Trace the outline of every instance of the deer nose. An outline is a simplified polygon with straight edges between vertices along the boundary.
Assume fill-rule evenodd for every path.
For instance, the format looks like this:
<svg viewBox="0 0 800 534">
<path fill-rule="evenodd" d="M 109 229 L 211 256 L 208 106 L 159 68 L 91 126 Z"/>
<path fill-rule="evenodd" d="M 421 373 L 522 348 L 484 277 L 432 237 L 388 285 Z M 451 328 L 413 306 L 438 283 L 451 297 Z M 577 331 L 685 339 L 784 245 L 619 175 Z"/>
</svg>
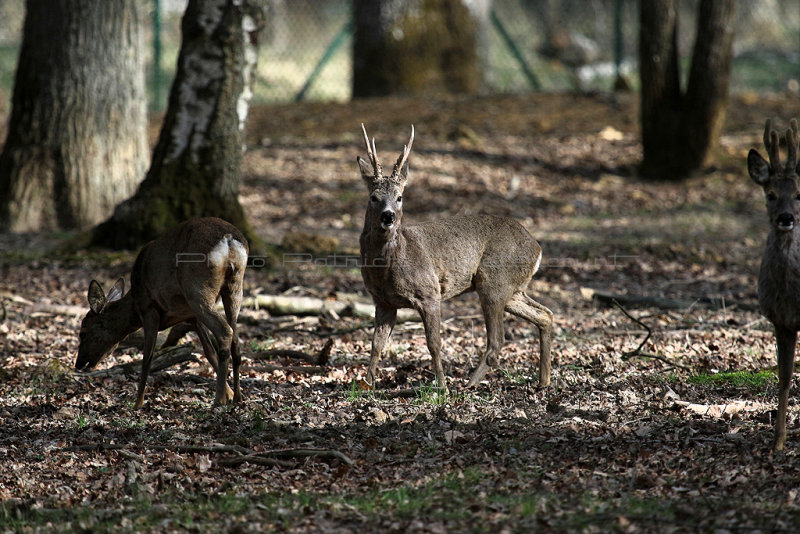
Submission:
<svg viewBox="0 0 800 534">
<path fill-rule="evenodd" d="M 782 229 L 790 230 L 793 228 L 795 220 L 793 215 L 789 213 L 783 213 L 778 216 L 776 221 L 779 228 Z"/>
<path fill-rule="evenodd" d="M 396 216 L 394 212 L 389 210 L 381 212 L 380 218 L 380 222 L 384 225 L 388 226 L 394 223 Z"/>
</svg>

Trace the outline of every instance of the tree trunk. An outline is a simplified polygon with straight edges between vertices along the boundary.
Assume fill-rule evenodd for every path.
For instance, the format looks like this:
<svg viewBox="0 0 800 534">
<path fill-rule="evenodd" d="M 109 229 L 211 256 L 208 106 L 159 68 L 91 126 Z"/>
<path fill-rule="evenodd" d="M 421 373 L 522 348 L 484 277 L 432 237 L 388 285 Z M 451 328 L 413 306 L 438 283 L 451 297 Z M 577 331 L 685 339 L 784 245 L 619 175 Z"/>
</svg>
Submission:
<svg viewBox="0 0 800 534">
<path fill-rule="evenodd" d="M 474 93 L 481 89 L 482 79 L 479 52 L 479 28 L 486 23 L 480 19 L 488 17 L 488 0 L 469 2 L 462 0 L 412 0 L 400 3 L 387 0 L 354 0 L 355 32 L 353 50 L 353 96 L 357 98 L 399 94 L 422 95 L 449 93 Z"/>
<path fill-rule="evenodd" d="M 263 4 L 257 0 L 190 0 L 182 21 L 182 42 L 175 79 L 170 92 L 168 108 L 147 176 L 133 197 L 118 206 L 111 218 L 95 228 L 91 244 L 116 248 L 135 248 L 182 221 L 196 216 L 217 216 L 234 224 L 252 241 L 254 236 L 238 200 L 244 131 L 257 55 L 258 35 L 264 23 Z"/>
<path fill-rule="evenodd" d="M 735 0 L 701 0 L 698 13 L 698 27 L 686 92 L 681 91 L 677 44 L 678 23 L 675 0 L 641 0 L 640 5 L 641 22 L 640 27 L 641 122 L 644 156 L 640 171 L 647 177 L 679 180 L 691 175 L 705 164 L 721 130 L 727 103 L 729 73 L 732 55 L 732 25 Z"/>
<path fill-rule="evenodd" d="M 85 227 L 107 218 L 115 205 L 131 195 L 143 177 L 149 152 L 146 136 L 146 100 L 142 46 L 143 9 L 140 0 L 27 0 L 23 39 L 16 73 L 8 134 L 0 159 L 0 230 L 18 232 Z"/>
</svg>

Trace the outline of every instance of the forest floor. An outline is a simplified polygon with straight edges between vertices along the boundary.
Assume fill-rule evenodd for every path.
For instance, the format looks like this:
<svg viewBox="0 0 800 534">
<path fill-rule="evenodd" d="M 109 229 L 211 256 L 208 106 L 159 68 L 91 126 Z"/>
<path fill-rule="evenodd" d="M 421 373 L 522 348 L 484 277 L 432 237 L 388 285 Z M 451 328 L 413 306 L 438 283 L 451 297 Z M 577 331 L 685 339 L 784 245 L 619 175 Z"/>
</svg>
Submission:
<svg viewBox="0 0 800 534">
<path fill-rule="evenodd" d="M 500 365 L 474 390 L 464 387 L 486 341 L 477 297 L 467 294 L 444 305 L 443 350 L 451 394 L 445 399 L 435 391 L 421 324 L 412 320 L 397 325 L 374 391 L 363 384 L 371 336 L 370 320 L 346 312 L 284 316 L 249 304 L 241 314 L 243 404 L 213 408 L 213 374 L 191 334 L 192 358 L 150 376 L 143 410 L 132 409 L 140 350 L 125 344 L 98 366 L 106 376 L 72 372 L 89 279 L 107 285 L 130 272 L 133 253 L 64 252 L 65 234 L 0 235 L 0 532 L 260 532 L 795 532 L 800 521 L 800 409 L 791 400 L 787 450 L 770 453 L 776 398 L 774 340 L 770 325 L 757 311 L 755 280 L 767 229 L 762 192 L 746 176 L 746 152 L 760 145 L 764 118 L 800 116 L 797 96 L 738 95 L 732 99 L 714 167 L 682 183 L 647 182 L 635 174 L 640 155 L 636 96 L 539 95 L 431 100 L 378 99 L 345 104 L 302 104 L 253 109 L 240 198 L 258 235 L 291 255 L 271 268 L 250 268 L 245 277 L 245 299 L 268 295 L 307 296 L 330 302 L 367 299 L 358 270 L 342 265 L 341 257 L 357 253 L 366 193 L 353 159 L 364 152 L 358 124 L 365 122 L 386 162 L 396 159 L 414 121 L 416 135 L 404 203 L 406 220 L 417 221 L 480 212 L 511 216 L 522 222 L 544 246 L 544 260 L 529 293 L 556 313 L 552 386 L 537 388 L 538 346 L 535 328 L 510 316 Z M 334 343 L 326 366 L 305 364 L 281 349 L 316 354 L 329 339 Z M 598 292 L 619 295 L 625 310 L 591 297 Z"/>
</svg>

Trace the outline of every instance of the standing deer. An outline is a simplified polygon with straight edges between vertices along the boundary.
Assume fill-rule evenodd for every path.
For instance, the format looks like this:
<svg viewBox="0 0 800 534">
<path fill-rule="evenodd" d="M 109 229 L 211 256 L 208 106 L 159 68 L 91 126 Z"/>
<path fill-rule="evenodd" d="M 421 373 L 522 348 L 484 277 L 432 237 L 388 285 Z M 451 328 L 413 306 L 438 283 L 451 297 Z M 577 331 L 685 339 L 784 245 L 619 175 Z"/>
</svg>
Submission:
<svg viewBox="0 0 800 534">
<path fill-rule="evenodd" d="M 447 391 L 440 353 L 441 302 L 470 291 L 478 292 L 487 330 L 487 346 L 467 386 L 474 386 L 482 380 L 490 365 L 494 366 L 504 341 L 503 312 L 507 311 L 536 325 L 539 329 L 540 347 L 539 384 L 549 386 L 551 366 L 550 350 L 553 324 L 552 312 L 526 295 L 524 291 L 541 263 L 542 248 L 524 228 L 513 219 L 486 215 L 459 216 L 428 222 L 404 225 L 402 219 L 402 194 L 408 178 L 408 159 L 414 139 L 413 125 L 410 138 L 394 166 L 390 176 L 385 176 L 377 158 L 374 138 L 371 142 L 362 123 L 369 163 L 357 156 L 358 167 L 370 193 L 360 243 L 362 277 L 376 307 L 374 332 L 367 378 L 368 383 L 375 384 L 378 361 L 391 334 L 399 307 L 418 310 L 423 322 L 427 343 L 439 387 Z"/>
<path fill-rule="evenodd" d="M 140 328 L 145 329 L 142 368 L 135 408 L 141 408 L 158 331 L 183 322 L 190 322 L 198 334 L 206 358 L 216 372 L 216 405 L 240 401 L 239 370 L 241 361 L 236 325 L 242 299 L 243 279 L 249 250 L 247 240 L 236 227 L 218 218 L 196 218 L 182 223 L 144 246 L 136 259 L 131 275 L 131 290 L 124 295 L 124 281 L 121 277 L 106 296 L 97 280 L 90 281 L 88 293 L 89 310 L 82 322 L 79 336 L 80 342 L 75 368 L 79 370 L 93 368 L 127 336 Z M 228 360 L 231 356 L 233 364 L 233 392 L 227 384 Z M 225 316 L 216 310 L 216 303 L 221 298 Z M 212 345 L 208 331 L 215 336 L 217 352 Z"/>
<path fill-rule="evenodd" d="M 800 219 L 800 166 L 797 161 L 798 141 L 798 123 L 794 118 L 785 134 L 789 157 L 785 165 L 781 165 L 778 132 L 771 129 L 771 122 L 767 119 L 763 140 L 769 159 L 769 163 L 754 149 L 750 149 L 747 160 L 748 172 L 753 181 L 764 189 L 770 229 L 760 269 L 758 285 L 758 295 L 761 312 L 774 324 L 777 347 L 779 385 L 779 396 L 773 448 L 778 451 L 784 449 L 786 438 L 786 416 L 789 392 L 793 369 L 797 333 L 800 328 L 800 235 L 795 235 L 794 231 Z"/>
</svg>

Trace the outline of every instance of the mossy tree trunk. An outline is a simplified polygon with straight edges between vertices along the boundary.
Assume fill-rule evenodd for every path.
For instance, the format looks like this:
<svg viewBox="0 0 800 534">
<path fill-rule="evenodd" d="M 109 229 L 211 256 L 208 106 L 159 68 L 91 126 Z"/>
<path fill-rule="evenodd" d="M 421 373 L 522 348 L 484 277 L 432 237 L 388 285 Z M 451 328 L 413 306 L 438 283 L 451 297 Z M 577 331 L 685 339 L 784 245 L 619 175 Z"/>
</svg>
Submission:
<svg viewBox="0 0 800 534">
<path fill-rule="evenodd" d="M 257 56 L 258 35 L 264 23 L 264 10 L 261 0 L 190 0 L 182 20 L 182 41 L 176 74 L 169 97 L 168 107 L 149 171 L 135 195 L 118 206 L 111 218 L 95 228 L 91 244 L 115 248 L 135 248 L 182 221 L 196 216 L 217 216 L 235 224 L 251 241 L 255 238 L 238 200 L 244 132 Z"/>
<path fill-rule="evenodd" d="M 681 89 L 677 39 L 678 25 L 676 0 L 640 0 L 640 40 L 641 116 L 643 159 L 640 170 L 645 177 L 676 180 L 684 179 L 702 167 L 711 153 L 723 125 L 728 96 L 729 77 L 732 54 L 734 0 L 701 0 L 698 13 L 698 26 L 686 91 Z"/>
<path fill-rule="evenodd" d="M 15 79 L 8 134 L 0 159 L 0 230 L 19 232 L 86 227 L 101 221 L 110 215 L 117 204 L 131 195 L 143 178 L 149 155 L 146 134 L 146 102 L 143 54 L 143 6 L 141 0 L 27 0 L 23 37 Z"/>
<path fill-rule="evenodd" d="M 355 31 L 353 49 L 353 97 L 384 96 L 394 94 L 423 95 L 450 93 L 475 93 L 481 89 L 482 73 L 479 49 L 481 30 L 488 16 L 489 0 L 411 0 L 404 2 L 385 0 L 354 0 Z"/>
</svg>

